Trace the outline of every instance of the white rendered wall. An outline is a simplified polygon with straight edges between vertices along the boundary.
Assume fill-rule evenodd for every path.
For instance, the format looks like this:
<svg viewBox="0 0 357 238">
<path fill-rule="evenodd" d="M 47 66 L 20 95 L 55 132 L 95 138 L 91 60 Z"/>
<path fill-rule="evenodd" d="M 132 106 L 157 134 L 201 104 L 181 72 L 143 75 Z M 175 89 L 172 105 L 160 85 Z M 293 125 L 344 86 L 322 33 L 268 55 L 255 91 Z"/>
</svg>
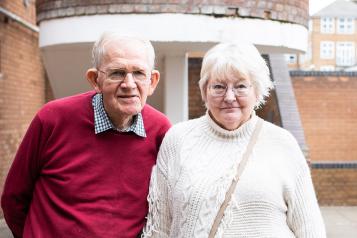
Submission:
<svg viewBox="0 0 357 238">
<path fill-rule="evenodd" d="M 160 73 L 160 79 L 158 84 L 152 96 L 151 96 L 147 98 L 147 104 L 164 113 L 164 99 L 165 83 L 166 79 L 165 68 L 164 69 L 165 64 L 164 60 L 164 56 L 163 52 L 159 52 L 155 51 L 156 58 L 155 63 L 155 69 L 159 71 Z"/>
<path fill-rule="evenodd" d="M 180 122 L 188 120 L 188 63 L 187 54 L 183 53 L 182 54 L 166 55 L 165 58 L 165 69 L 166 75 L 165 79 L 164 108 L 164 112 L 170 121 L 173 125 Z"/>
<path fill-rule="evenodd" d="M 183 14 L 112 14 L 108 15 L 96 15 L 62 18 L 42 21 L 40 24 L 40 31 L 39 42 L 40 48 L 46 46 L 59 44 L 63 44 L 83 42 L 95 42 L 104 31 L 110 28 L 117 27 L 138 31 L 145 36 L 151 41 L 160 42 L 211 42 L 216 43 L 233 39 L 238 39 L 258 45 L 273 47 L 281 47 L 285 49 L 286 53 L 302 53 L 306 51 L 307 45 L 307 28 L 301 25 L 261 19 L 239 18 L 226 17 L 216 18 L 212 16 Z M 274 52 L 261 52 L 264 53 L 276 53 Z"/>
</svg>

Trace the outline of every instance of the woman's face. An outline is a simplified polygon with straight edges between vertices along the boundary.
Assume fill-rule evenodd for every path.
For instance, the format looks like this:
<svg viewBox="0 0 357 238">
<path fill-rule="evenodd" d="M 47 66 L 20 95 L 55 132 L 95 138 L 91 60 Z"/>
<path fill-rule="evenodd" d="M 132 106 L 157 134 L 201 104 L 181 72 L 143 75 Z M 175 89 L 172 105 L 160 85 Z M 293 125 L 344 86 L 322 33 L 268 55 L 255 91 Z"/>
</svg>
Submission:
<svg viewBox="0 0 357 238">
<path fill-rule="evenodd" d="M 250 87 L 250 93 L 246 96 L 236 96 L 232 90 L 232 86 L 238 84 L 245 84 L 248 86 L 253 84 L 252 80 L 248 78 L 246 79 L 241 78 L 231 75 L 233 76 L 228 79 L 222 79 L 218 81 L 217 79 L 213 78 L 209 80 L 208 85 L 215 84 L 221 84 L 226 85 L 228 89 L 225 95 L 220 97 L 213 97 L 210 93 L 208 87 L 206 93 L 206 102 L 208 106 L 212 119 L 221 127 L 227 130 L 235 130 L 243 124 L 250 119 L 250 116 L 254 108 L 255 103 L 258 101 L 254 86 Z"/>
</svg>

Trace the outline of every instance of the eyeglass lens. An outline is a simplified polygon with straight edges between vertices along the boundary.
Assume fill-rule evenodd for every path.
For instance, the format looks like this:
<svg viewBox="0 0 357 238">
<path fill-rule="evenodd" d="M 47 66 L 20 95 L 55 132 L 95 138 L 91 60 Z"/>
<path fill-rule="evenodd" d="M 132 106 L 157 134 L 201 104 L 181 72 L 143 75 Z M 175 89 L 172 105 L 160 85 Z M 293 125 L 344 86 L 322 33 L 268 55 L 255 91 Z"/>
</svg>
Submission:
<svg viewBox="0 0 357 238">
<path fill-rule="evenodd" d="M 226 85 L 220 84 L 213 84 L 209 86 L 209 92 L 210 92 L 212 96 L 224 96 L 228 88 Z M 240 96 L 246 96 L 249 94 L 250 90 L 251 87 L 245 84 L 236 84 L 232 86 L 232 89 L 235 95 Z"/>
<path fill-rule="evenodd" d="M 151 71 L 149 70 L 144 69 L 134 70 L 132 72 L 124 70 L 125 69 L 110 69 L 112 68 L 108 69 L 106 73 L 108 78 L 113 81 L 123 81 L 125 78 L 127 73 L 132 73 L 134 80 L 139 81 L 146 81 L 150 79 Z"/>
</svg>

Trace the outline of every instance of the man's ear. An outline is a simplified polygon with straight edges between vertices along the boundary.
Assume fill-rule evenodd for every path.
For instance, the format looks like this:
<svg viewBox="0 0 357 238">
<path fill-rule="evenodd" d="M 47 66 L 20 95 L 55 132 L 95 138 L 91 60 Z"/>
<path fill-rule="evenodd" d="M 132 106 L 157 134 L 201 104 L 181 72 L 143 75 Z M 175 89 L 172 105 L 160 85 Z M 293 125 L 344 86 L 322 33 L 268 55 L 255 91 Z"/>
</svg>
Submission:
<svg viewBox="0 0 357 238">
<path fill-rule="evenodd" d="M 101 94 L 102 93 L 101 88 L 98 81 L 98 70 L 96 69 L 89 69 L 86 74 L 86 77 L 88 81 L 96 92 L 97 94 Z"/>
<path fill-rule="evenodd" d="M 148 96 L 151 96 L 153 93 L 159 81 L 160 75 L 159 71 L 155 70 L 153 70 L 152 73 L 150 86 Z"/>
</svg>

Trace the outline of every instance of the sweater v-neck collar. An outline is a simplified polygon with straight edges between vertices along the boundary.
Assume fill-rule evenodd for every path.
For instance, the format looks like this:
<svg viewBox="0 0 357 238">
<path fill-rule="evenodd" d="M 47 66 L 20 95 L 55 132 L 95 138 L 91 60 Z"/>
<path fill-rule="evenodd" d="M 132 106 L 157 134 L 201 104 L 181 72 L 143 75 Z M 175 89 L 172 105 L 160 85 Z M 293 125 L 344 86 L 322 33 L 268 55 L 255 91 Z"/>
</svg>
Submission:
<svg viewBox="0 0 357 238">
<path fill-rule="evenodd" d="M 230 131 L 227 130 L 222 128 L 214 122 L 210 115 L 209 114 L 209 110 L 207 110 L 206 114 L 203 118 L 202 116 L 202 121 L 203 131 L 210 136 L 215 138 L 219 140 L 238 141 L 248 141 L 250 138 L 253 132 L 255 127 L 258 120 L 258 118 L 256 115 L 255 111 L 252 112 L 252 115 L 250 119 L 238 128 L 236 130 Z"/>
</svg>

